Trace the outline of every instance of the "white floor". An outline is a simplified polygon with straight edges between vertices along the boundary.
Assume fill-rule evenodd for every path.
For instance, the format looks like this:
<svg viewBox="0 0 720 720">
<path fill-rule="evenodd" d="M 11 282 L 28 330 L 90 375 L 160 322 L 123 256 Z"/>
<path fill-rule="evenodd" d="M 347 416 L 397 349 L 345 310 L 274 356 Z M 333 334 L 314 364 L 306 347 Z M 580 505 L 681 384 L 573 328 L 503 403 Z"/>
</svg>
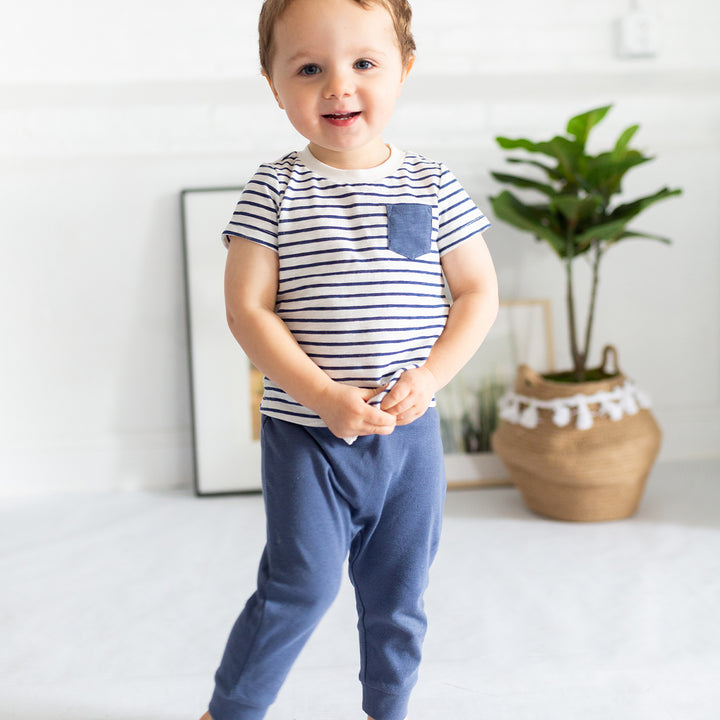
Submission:
<svg viewBox="0 0 720 720">
<path fill-rule="evenodd" d="M 411 705 L 411 720 L 712 720 L 720 719 L 720 460 L 656 466 L 638 517 L 626 522 L 570 525 L 531 516 L 513 488 L 453 491 L 448 496 L 443 542 L 427 596 L 430 626 L 421 678 Z M 14 502 L 0 512 L 0 720 L 196 720 L 206 707 L 214 671 L 230 626 L 252 588 L 263 537 L 261 497 L 196 498 L 188 494 L 137 494 L 59 496 Z M 267 720 L 360 720 L 353 594 L 348 582 L 296 665 Z"/>
</svg>

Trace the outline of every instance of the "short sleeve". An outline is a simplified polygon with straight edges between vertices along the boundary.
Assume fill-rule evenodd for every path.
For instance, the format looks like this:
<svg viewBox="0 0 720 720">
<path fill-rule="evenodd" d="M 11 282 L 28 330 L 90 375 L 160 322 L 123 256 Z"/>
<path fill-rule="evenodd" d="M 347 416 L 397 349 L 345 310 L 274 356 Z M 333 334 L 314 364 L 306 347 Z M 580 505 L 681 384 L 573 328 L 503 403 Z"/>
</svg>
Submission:
<svg viewBox="0 0 720 720">
<path fill-rule="evenodd" d="M 244 188 L 233 214 L 222 236 L 224 246 L 228 248 L 233 237 L 243 237 L 257 243 L 268 247 L 277 251 L 278 243 L 278 230 L 279 196 L 277 175 L 271 165 L 262 165 Z"/>
<path fill-rule="evenodd" d="M 441 172 L 438 196 L 438 250 L 441 256 L 466 240 L 490 227 L 490 223 L 452 173 L 445 167 L 441 165 Z"/>
</svg>

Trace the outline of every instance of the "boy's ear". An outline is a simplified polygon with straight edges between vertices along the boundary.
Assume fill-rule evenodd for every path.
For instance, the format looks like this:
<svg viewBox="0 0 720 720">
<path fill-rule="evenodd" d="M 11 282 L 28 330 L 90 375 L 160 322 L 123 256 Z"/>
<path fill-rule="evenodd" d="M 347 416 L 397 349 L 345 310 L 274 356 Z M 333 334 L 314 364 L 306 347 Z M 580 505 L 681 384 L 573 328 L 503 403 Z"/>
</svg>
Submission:
<svg viewBox="0 0 720 720">
<path fill-rule="evenodd" d="M 415 57 L 411 56 L 403 69 L 401 77 L 401 84 L 405 84 L 404 83 L 407 77 L 414 65 Z"/>
<path fill-rule="evenodd" d="M 271 78 L 264 70 L 261 75 L 266 79 L 280 109 L 285 109 L 275 88 Z"/>
</svg>

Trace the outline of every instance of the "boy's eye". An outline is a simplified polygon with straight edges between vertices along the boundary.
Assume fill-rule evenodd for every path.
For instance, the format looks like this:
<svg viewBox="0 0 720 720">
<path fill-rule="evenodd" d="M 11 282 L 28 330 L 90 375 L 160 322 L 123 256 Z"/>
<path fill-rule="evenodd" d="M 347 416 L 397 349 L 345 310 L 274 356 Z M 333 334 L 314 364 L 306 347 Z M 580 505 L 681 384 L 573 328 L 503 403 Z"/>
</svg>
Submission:
<svg viewBox="0 0 720 720">
<path fill-rule="evenodd" d="M 355 68 L 359 70 L 366 70 L 371 69 L 374 65 L 371 60 L 362 59 L 355 62 Z"/>
<path fill-rule="evenodd" d="M 307 64 L 302 67 L 300 71 L 300 75 L 311 76 L 316 75 L 320 73 L 320 67 L 315 64 Z"/>
</svg>

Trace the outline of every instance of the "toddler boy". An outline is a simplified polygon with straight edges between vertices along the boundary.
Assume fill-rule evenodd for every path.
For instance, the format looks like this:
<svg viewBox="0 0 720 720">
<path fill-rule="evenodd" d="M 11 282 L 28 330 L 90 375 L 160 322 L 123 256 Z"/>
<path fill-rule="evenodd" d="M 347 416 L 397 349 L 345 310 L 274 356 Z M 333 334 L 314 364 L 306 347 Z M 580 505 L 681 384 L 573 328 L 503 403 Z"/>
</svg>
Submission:
<svg viewBox="0 0 720 720">
<path fill-rule="evenodd" d="M 476 352 L 498 312 L 496 276 L 481 233 L 489 224 L 447 167 L 385 143 L 382 136 L 413 63 L 415 46 L 410 29 L 411 10 L 406 0 L 265 0 L 259 21 L 262 70 L 280 107 L 309 144 L 304 149 L 260 167 L 243 192 L 223 239 L 227 246 L 226 302 L 229 326 L 250 359 L 265 375 L 262 415 L 262 480 L 267 519 L 267 544 L 260 563 L 257 588 L 234 625 L 219 668 L 208 715 L 215 720 L 261 720 L 275 698 L 296 656 L 337 594 L 345 557 L 356 593 L 364 709 L 370 720 L 403 720 L 416 679 L 426 625 L 422 599 L 439 538 L 445 487 L 442 448 L 434 396 Z M 446 300 L 446 281 L 453 303 Z"/>
</svg>

